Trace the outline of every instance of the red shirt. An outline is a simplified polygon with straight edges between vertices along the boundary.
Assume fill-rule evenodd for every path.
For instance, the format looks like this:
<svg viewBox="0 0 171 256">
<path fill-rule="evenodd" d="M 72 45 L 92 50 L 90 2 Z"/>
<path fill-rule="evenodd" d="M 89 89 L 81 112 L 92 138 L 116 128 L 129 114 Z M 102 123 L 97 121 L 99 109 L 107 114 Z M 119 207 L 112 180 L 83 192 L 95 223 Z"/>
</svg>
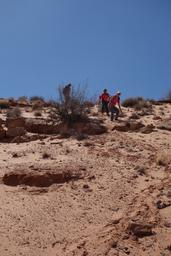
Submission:
<svg viewBox="0 0 171 256">
<path fill-rule="evenodd" d="M 110 97 L 108 93 L 103 93 L 100 97 L 101 100 L 107 102 L 109 102 L 109 99 Z"/>
<path fill-rule="evenodd" d="M 120 104 L 120 97 L 118 95 L 114 95 L 114 97 L 113 95 L 110 101 L 111 106 L 116 106 L 114 105 Z"/>
</svg>

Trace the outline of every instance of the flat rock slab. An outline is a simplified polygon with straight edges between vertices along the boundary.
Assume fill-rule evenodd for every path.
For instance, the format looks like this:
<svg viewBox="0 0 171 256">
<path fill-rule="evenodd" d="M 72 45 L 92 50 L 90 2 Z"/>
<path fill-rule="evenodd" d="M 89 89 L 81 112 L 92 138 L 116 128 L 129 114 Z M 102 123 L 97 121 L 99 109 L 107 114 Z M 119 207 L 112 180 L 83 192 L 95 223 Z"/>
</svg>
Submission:
<svg viewBox="0 0 171 256">
<path fill-rule="evenodd" d="M 77 180 L 81 178 L 81 176 L 80 172 L 67 171 L 55 170 L 57 171 L 35 171 L 25 170 L 27 171 L 20 170 L 16 170 L 18 171 L 13 171 L 8 173 L 4 175 L 2 180 L 5 185 L 11 186 L 24 185 L 40 187 L 48 187 L 52 185 L 53 184 L 59 184 L 63 183 L 68 182 L 71 180 Z"/>
<path fill-rule="evenodd" d="M 138 131 L 142 128 L 145 127 L 143 126 L 145 125 L 140 122 L 127 122 L 129 121 L 121 123 L 115 125 L 112 130 L 115 130 L 123 132 L 131 132 Z"/>
<path fill-rule="evenodd" d="M 148 236 L 154 235 L 154 232 L 152 230 L 152 225 L 148 224 L 131 223 L 130 223 L 128 229 L 129 230 L 131 234 L 135 235 L 135 236 L 140 238 Z"/>
</svg>

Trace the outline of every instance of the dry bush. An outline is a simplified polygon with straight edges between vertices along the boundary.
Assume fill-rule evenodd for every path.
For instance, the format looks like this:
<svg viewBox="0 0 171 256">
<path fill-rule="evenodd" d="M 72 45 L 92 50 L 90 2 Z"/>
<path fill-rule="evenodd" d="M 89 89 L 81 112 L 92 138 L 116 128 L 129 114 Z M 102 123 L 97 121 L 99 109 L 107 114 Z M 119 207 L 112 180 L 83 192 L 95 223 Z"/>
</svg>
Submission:
<svg viewBox="0 0 171 256">
<path fill-rule="evenodd" d="M 137 113 L 133 113 L 130 117 L 130 119 L 132 119 L 136 120 L 140 119 L 140 117 Z"/>
<path fill-rule="evenodd" d="M 95 104 L 93 104 L 95 103 L 89 100 L 88 100 L 84 102 L 84 106 L 88 108 L 90 108 L 94 107 Z"/>
<path fill-rule="evenodd" d="M 152 107 L 152 103 L 151 105 L 150 101 L 146 100 L 142 97 L 137 97 L 133 98 L 128 98 L 123 101 L 122 104 L 123 107 L 128 107 L 135 108 L 137 110 L 141 110 L 145 108 L 147 108 L 147 109 Z"/>
<path fill-rule="evenodd" d="M 31 96 L 30 99 L 31 102 L 35 101 L 39 101 L 44 102 L 44 98 L 41 96 Z"/>
<path fill-rule="evenodd" d="M 39 101 L 35 101 L 32 106 L 32 110 L 34 111 L 35 110 L 39 110 L 43 107 L 43 103 Z"/>
<path fill-rule="evenodd" d="M 167 165 L 171 164 L 171 154 L 168 152 L 163 152 L 165 151 L 161 152 L 158 152 L 156 156 L 156 163 L 161 166 L 169 166 Z"/>
<path fill-rule="evenodd" d="M 48 107 L 53 107 L 56 103 L 56 101 L 52 99 L 51 99 L 47 101 L 46 104 Z"/>
<path fill-rule="evenodd" d="M 15 108 L 8 110 L 6 116 L 7 114 L 7 118 L 9 118 L 13 119 L 21 117 L 22 115 L 20 108 L 16 107 Z"/>
<path fill-rule="evenodd" d="M 145 109 L 148 110 L 152 110 L 152 104 L 148 101 L 143 100 L 145 101 L 140 101 L 135 107 L 136 110 L 141 110 Z"/>
<path fill-rule="evenodd" d="M 158 101 L 154 99 L 148 98 L 147 101 L 151 103 L 153 105 L 159 105 Z"/>
<path fill-rule="evenodd" d="M 9 100 L 4 99 L 0 99 L 0 109 L 8 109 L 10 105 L 9 102 Z"/>
<path fill-rule="evenodd" d="M 130 97 L 132 98 L 128 98 L 123 101 L 122 104 L 123 107 L 135 107 L 139 102 L 145 100 L 141 97 L 136 97 L 134 98 Z"/>
<path fill-rule="evenodd" d="M 171 88 L 166 95 L 164 99 L 170 101 L 171 101 Z"/>
<path fill-rule="evenodd" d="M 18 99 L 18 101 L 27 101 L 28 99 L 28 97 L 26 96 L 20 96 Z"/>
<path fill-rule="evenodd" d="M 85 106 L 86 98 L 86 87 L 84 87 L 78 86 L 77 88 L 73 87 L 72 88 L 72 93 L 70 98 L 68 102 L 65 102 L 64 99 L 62 91 L 63 87 L 61 86 L 58 87 L 58 92 L 59 100 L 55 102 L 56 101 L 53 102 L 52 109 L 50 113 L 50 117 L 52 120 L 59 121 L 59 120 L 65 122 L 69 124 L 71 124 L 78 121 L 86 121 L 87 119 L 87 106 Z"/>
<path fill-rule="evenodd" d="M 85 107 L 91 108 L 95 106 L 97 103 L 98 95 L 94 94 L 96 95 L 94 95 L 88 99 L 87 100 L 86 99 L 84 103 Z"/>
</svg>

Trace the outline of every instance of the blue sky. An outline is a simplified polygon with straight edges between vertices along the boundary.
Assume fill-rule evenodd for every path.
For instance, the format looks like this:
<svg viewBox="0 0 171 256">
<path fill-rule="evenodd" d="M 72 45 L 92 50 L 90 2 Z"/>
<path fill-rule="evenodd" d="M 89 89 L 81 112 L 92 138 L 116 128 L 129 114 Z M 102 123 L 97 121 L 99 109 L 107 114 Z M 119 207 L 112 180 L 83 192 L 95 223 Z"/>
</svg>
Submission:
<svg viewBox="0 0 171 256">
<path fill-rule="evenodd" d="M 121 90 L 123 98 L 134 96 L 142 96 L 152 98 L 160 98 L 164 96 L 171 87 L 171 0 L 0 0 L 0 88 L 1 93 L 0 97 L 8 97 L 12 96 L 16 97 L 24 95 L 28 96 L 39 95 L 49 98 L 56 96 L 56 89 L 59 84 L 71 82 L 76 85 L 88 83 L 88 90 L 90 95 L 98 94 L 106 87 L 112 95 L 117 89 Z"/>
</svg>

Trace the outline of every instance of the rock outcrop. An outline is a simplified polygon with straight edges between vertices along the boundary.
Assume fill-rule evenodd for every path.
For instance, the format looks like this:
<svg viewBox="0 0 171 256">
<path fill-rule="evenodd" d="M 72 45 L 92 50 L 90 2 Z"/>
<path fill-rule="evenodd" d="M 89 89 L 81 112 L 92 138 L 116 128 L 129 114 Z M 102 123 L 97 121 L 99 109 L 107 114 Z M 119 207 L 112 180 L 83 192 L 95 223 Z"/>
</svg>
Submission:
<svg viewBox="0 0 171 256">
<path fill-rule="evenodd" d="M 30 171 L 29 170 L 25 171 L 21 170 L 22 171 L 13 171 L 4 175 L 3 178 L 3 183 L 6 185 L 11 186 L 24 185 L 42 187 L 48 187 L 53 184 L 58 184 L 68 182 L 71 180 L 76 180 L 80 178 L 81 176 L 79 172 L 78 173 L 74 173 L 74 172 L 69 170 L 65 171 L 60 170 L 52 171 L 43 171 L 41 170 L 40 172 Z"/>
</svg>

